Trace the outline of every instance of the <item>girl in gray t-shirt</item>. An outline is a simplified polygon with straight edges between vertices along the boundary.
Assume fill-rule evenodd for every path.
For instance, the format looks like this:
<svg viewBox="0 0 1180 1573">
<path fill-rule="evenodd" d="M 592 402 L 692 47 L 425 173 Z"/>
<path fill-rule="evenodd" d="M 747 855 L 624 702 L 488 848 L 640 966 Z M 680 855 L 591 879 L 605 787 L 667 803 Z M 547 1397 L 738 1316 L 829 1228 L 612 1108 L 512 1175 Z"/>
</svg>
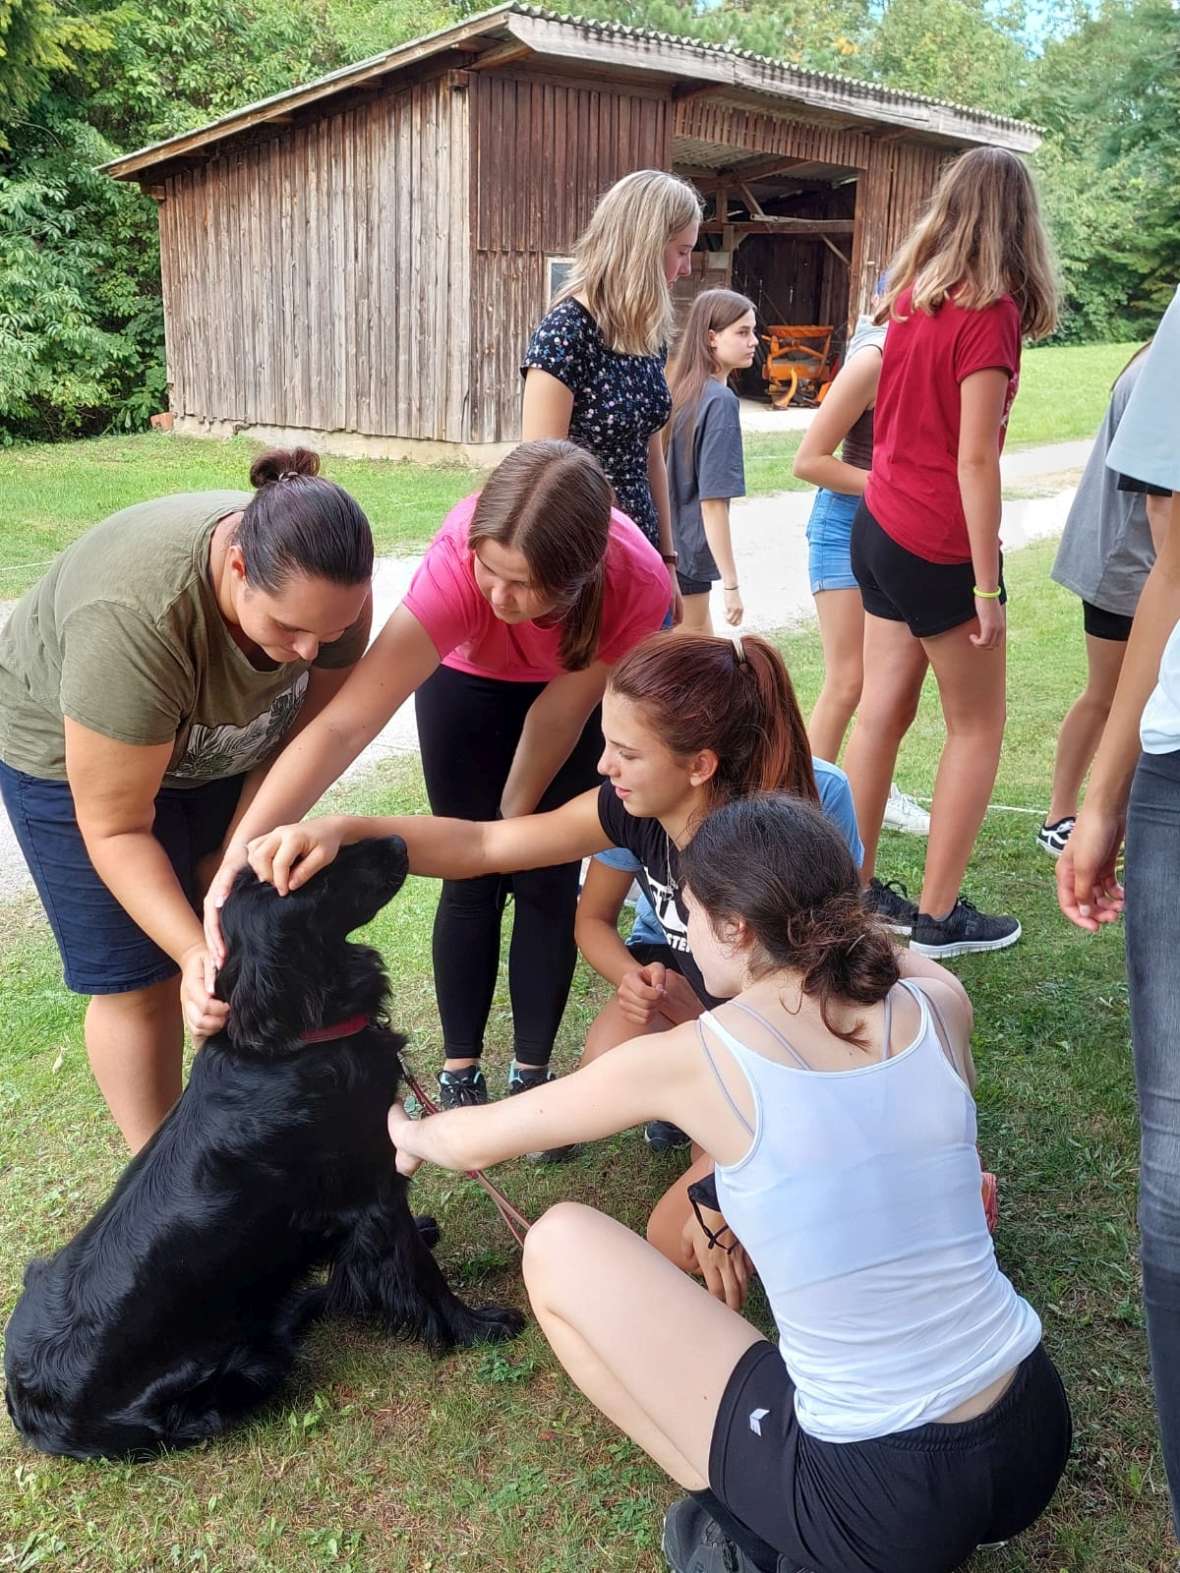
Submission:
<svg viewBox="0 0 1180 1573">
<path fill-rule="evenodd" d="M 1139 376 L 1144 351 L 1140 349 L 1115 382 L 1110 402 L 1068 515 L 1050 577 L 1081 597 L 1087 659 L 1087 686 L 1068 711 L 1058 736 L 1049 811 L 1037 834 L 1038 845 L 1056 859 L 1064 849 L 1077 816 L 1082 784 L 1096 751 L 1116 689 L 1138 599 L 1157 552 L 1148 518 L 1148 499 L 1138 477 L 1122 477 L 1107 466 L 1106 457 Z"/>
<path fill-rule="evenodd" d="M 730 375 L 752 364 L 757 345 L 754 305 L 747 297 L 724 288 L 699 293 L 692 305 L 667 373 L 673 408 L 665 434 L 671 515 L 679 585 L 683 599 L 683 629 L 712 634 L 709 605 L 712 583 L 721 579 L 726 623 L 737 626 L 743 614 L 730 530 L 729 501 L 746 493 L 738 397 L 728 385 Z"/>
</svg>

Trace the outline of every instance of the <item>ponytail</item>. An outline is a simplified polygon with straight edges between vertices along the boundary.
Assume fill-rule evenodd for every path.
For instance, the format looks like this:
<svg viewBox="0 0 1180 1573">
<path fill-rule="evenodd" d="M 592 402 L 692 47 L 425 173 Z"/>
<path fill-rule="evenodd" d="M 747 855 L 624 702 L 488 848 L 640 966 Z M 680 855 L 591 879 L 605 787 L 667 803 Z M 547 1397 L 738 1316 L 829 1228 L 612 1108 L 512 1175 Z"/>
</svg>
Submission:
<svg viewBox="0 0 1180 1573">
<path fill-rule="evenodd" d="M 732 802 L 708 814 L 680 853 L 682 878 L 715 927 L 740 919 L 752 936 L 760 971 L 790 969 L 801 974 L 803 994 L 818 1001 L 824 1026 L 842 1040 L 864 1049 L 863 1021 L 849 1031 L 842 1031 L 831 1021 L 831 1005 L 849 1001 L 866 1005 L 879 1003 L 899 979 L 896 947 L 885 928 L 864 904 L 853 859 L 841 834 L 815 805 L 775 792 Z"/>
<path fill-rule="evenodd" d="M 818 796 L 806 730 L 785 664 L 776 648 L 762 637 L 748 636 L 735 640 L 704 635 L 679 634 L 673 638 L 661 633 L 649 637 L 627 655 L 610 676 L 610 690 L 642 708 L 649 725 L 671 753 L 685 758 L 708 748 L 717 755 L 718 767 L 708 786 L 710 808 L 758 792 L 782 791 L 816 803 Z"/>
</svg>

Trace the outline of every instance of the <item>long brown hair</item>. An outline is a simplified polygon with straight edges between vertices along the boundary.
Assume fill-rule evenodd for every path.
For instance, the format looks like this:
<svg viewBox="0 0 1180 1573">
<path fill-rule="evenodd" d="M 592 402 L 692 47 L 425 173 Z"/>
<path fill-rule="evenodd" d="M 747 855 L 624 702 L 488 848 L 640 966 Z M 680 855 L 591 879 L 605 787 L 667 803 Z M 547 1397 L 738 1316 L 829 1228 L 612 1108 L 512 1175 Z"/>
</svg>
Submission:
<svg viewBox="0 0 1180 1573">
<path fill-rule="evenodd" d="M 816 806 L 776 792 L 731 802 L 706 817 L 681 853 L 681 876 L 716 930 L 723 923 L 740 919 L 754 937 L 758 972 L 788 969 L 801 973 L 803 994 L 818 999 L 823 1024 L 835 1036 L 864 1049 L 863 1022 L 856 1022 L 851 1031 L 841 1031 L 830 1018 L 830 1006 L 841 1001 L 872 1005 L 883 999 L 900 977 L 896 949 L 880 920 L 867 910 L 860 891 L 858 875 L 844 837 Z"/>
<path fill-rule="evenodd" d="M 486 539 L 522 553 L 535 583 L 555 603 L 549 618 L 561 621 L 559 658 L 566 671 L 584 670 L 595 659 L 600 635 L 613 491 L 597 461 L 586 450 L 565 439 L 543 439 L 519 444 L 492 473 L 479 494 L 469 528 L 469 544 L 473 551 Z"/>
<path fill-rule="evenodd" d="M 709 343 L 709 334 L 721 332 L 755 309 L 753 302 L 739 292 L 718 288 L 703 291 L 694 298 L 669 364 L 667 378 L 672 401 L 670 418 L 664 430 L 665 448 L 683 421 L 688 423 L 687 435 L 691 437 L 705 385 L 721 368 Z"/>
<path fill-rule="evenodd" d="M 646 721 L 671 753 L 685 758 L 707 748 L 717 755 L 719 766 L 707 786 L 710 807 L 753 793 L 780 790 L 818 803 L 818 795 L 806 731 L 785 664 L 776 648 L 761 637 L 745 636 L 739 640 L 703 635 L 657 633 L 640 643 L 612 670 L 609 690 L 642 708 Z"/>
<path fill-rule="evenodd" d="M 604 193 L 574 247 L 572 269 L 553 303 L 581 293 L 608 347 L 619 353 L 647 356 L 659 353 L 672 334 L 673 306 L 663 266 L 663 252 L 670 240 L 702 215 L 702 200 L 694 188 L 681 178 L 661 170 L 638 170 L 621 178 Z"/>
<path fill-rule="evenodd" d="M 911 309 L 933 314 L 952 293 L 957 305 L 970 310 L 984 309 L 1010 293 L 1021 310 L 1021 334 L 1035 340 L 1047 336 L 1056 326 L 1057 292 L 1050 246 L 1041 220 L 1035 184 L 1023 160 L 1007 150 L 980 146 L 963 154 L 946 168 L 928 206 L 890 264 L 885 296 L 873 319 L 880 324 L 898 315 L 896 305 L 901 291 L 911 288 Z"/>
</svg>

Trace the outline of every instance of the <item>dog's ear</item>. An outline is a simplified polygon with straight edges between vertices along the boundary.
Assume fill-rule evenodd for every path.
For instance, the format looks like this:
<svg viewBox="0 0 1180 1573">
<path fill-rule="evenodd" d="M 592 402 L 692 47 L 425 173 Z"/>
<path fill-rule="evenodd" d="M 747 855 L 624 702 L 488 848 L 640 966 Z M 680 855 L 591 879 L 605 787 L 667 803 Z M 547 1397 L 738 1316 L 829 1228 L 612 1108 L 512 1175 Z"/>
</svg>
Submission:
<svg viewBox="0 0 1180 1573">
<path fill-rule="evenodd" d="M 228 955 L 217 977 L 217 995 L 230 1006 L 226 1031 L 235 1048 L 261 1054 L 296 1044 L 310 1028 L 321 1025 L 329 991 L 334 947 L 307 922 L 308 913 L 291 898 L 280 898 L 269 886 L 236 887 L 223 910 L 223 927 Z"/>
</svg>

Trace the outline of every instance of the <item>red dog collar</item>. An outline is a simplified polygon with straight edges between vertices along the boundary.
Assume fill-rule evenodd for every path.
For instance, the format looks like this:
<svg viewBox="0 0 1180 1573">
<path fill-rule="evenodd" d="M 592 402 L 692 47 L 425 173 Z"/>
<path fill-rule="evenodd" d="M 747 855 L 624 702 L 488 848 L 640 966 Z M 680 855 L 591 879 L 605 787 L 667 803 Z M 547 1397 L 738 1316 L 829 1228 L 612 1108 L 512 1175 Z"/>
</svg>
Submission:
<svg viewBox="0 0 1180 1573">
<path fill-rule="evenodd" d="M 307 1044 L 327 1042 L 355 1035 L 371 1025 L 371 1017 L 364 1014 L 358 1014 L 334 1025 L 321 1027 L 303 1034 L 302 1041 Z"/>
</svg>

